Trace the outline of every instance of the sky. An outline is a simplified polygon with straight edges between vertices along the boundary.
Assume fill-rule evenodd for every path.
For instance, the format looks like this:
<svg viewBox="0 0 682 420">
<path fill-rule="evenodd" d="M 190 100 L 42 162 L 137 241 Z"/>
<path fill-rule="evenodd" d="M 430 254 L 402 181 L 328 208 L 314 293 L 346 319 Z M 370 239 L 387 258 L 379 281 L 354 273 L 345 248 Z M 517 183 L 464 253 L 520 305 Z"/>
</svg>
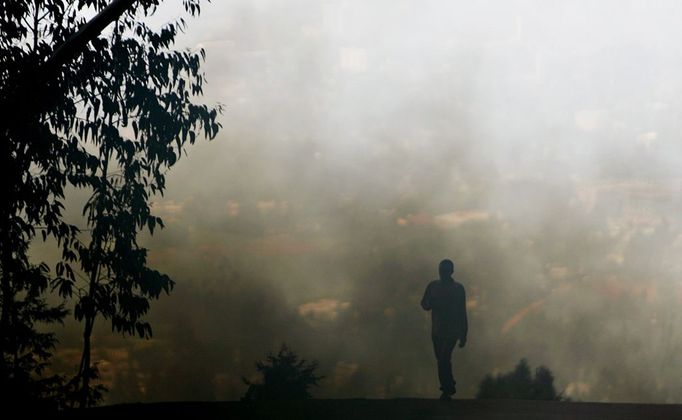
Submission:
<svg viewBox="0 0 682 420">
<path fill-rule="evenodd" d="M 466 288 L 469 323 L 468 345 L 452 354 L 460 398 L 472 398 L 485 374 L 510 371 L 522 357 L 533 367 L 544 365 L 555 374 L 557 388 L 576 401 L 682 402 L 681 330 L 682 284 L 682 53 L 682 4 L 676 1 L 440 0 L 286 0 L 218 0 L 204 5 L 200 18 L 190 19 L 178 47 L 207 50 L 205 103 L 226 105 L 218 138 L 193 145 L 168 174 L 166 195 L 153 197 L 153 210 L 164 219 L 167 228 L 141 238 L 149 250 L 149 264 L 177 281 L 172 293 L 153 303 L 149 318 L 155 333 L 151 340 L 115 336 L 105 321 L 96 326 L 94 357 L 110 390 L 106 402 L 239 399 L 246 389 L 241 377 L 257 379 L 254 363 L 284 342 L 307 360 L 317 359 L 323 379 L 312 395 L 322 398 L 436 397 L 439 393 L 428 314 L 418 306 L 427 283 L 437 277 L 437 263 L 445 257 L 455 261 L 455 278 Z M 60 329 L 54 370 L 75 370 L 79 358 L 80 326 L 70 320 Z M 181 2 L 169 0 L 150 22 L 158 24 L 183 15 Z M 80 214 L 82 192 L 74 191 L 67 202 L 70 218 Z M 45 245 L 37 244 L 35 258 L 50 254 Z"/>
</svg>

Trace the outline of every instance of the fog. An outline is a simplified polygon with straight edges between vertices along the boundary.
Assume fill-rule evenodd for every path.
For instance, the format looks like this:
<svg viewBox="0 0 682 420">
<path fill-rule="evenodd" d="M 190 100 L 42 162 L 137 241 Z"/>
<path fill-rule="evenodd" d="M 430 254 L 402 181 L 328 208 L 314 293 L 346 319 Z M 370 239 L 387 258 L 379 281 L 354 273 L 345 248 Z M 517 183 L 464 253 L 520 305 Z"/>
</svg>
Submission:
<svg viewBox="0 0 682 420">
<path fill-rule="evenodd" d="M 427 283 L 437 277 L 437 263 L 445 257 L 455 261 L 455 278 L 466 287 L 470 327 L 468 345 L 452 354 L 459 398 L 473 397 L 484 374 L 508 371 L 522 358 L 551 369 L 564 395 L 583 401 L 682 402 L 680 307 L 682 303 L 682 48 L 682 4 L 674 1 L 387 1 L 217 0 L 205 6 L 199 19 L 190 19 L 180 46 L 207 49 L 205 103 L 224 103 L 223 128 L 217 139 L 192 146 L 168 175 L 166 196 L 154 198 L 154 209 L 168 227 L 143 241 L 150 250 L 150 264 L 178 282 L 173 293 L 152 304 L 153 339 L 118 338 L 103 321 L 95 338 L 95 356 L 110 391 L 106 402 L 237 399 L 246 391 L 241 376 L 256 379 L 253 363 L 285 342 L 304 358 L 317 360 L 323 379 L 315 397 L 434 397 L 439 391 L 431 342 L 429 314 L 418 305 Z M 55 369 L 68 369 L 78 364 L 79 327 L 70 322 L 61 330 Z M 182 14 L 180 2 L 169 2 L 154 19 L 159 23 Z M 77 193 L 68 211 L 79 214 Z"/>
</svg>

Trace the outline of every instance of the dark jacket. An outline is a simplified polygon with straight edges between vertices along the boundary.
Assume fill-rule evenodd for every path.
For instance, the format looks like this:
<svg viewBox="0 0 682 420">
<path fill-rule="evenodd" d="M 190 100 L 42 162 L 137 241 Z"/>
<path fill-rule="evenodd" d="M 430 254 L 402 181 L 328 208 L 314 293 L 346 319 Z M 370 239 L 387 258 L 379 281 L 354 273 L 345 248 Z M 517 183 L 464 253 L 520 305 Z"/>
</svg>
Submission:
<svg viewBox="0 0 682 420">
<path fill-rule="evenodd" d="M 462 284 L 450 279 L 439 279 L 429 283 L 424 294 L 421 304 L 423 310 L 432 310 L 432 336 L 457 338 L 465 341 L 468 331 L 468 323 L 466 309 L 466 301 L 465 290 Z"/>
</svg>

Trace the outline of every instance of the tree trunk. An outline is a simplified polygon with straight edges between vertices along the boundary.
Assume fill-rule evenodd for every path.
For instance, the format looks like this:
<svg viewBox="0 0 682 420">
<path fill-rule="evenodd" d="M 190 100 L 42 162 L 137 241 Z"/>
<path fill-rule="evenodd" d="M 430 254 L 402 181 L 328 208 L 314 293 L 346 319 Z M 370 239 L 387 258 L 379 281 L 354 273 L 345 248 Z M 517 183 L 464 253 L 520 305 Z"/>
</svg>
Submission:
<svg viewBox="0 0 682 420">
<path fill-rule="evenodd" d="M 10 368 L 5 357 L 14 354 L 11 347 L 14 340 L 14 334 L 11 330 L 11 317 L 14 305 L 14 293 L 11 281 L 12 266 L 11 251 L 7 247 L 10 242 L 7 238 L 9 236 L 6 227 L 6 220 L 2 220 L 2 228 L 0 228 L 0 237 L 2 241 L 0 245 L 0 264 L 2 268 L 2 274 L 0 278 L 0 290 L 2 294 L 2 305 L 0 315 L 0 374 L 3 380 L 8 378 L 10 373 Z"/>
<path fill-rule="evenodd" d="M 85 328 L 83 335 L 83 351 L 79 370 L 80 382 L 81 386 L 78 395 L 79 404 L 81 408 L 85 408 L 88 406 L 90 390 L 89 388 L 90 384 L 91 364 L 91 339 L 95 316 L 86 316 Z"/>
<path fill-rule="evenodd" d="M 9 366 L 7 365 L 5 356 L 11 353 L 10 344 L 13 335 L 10 331 L 10 315 L 13 304 L 13 294 L 11 290 L 10 278 L 3 264 L 3 273 L 1 278 L 2 302 L 2 306 L 0 318 L 0 375 L 4 376 L 9 374 Z"/>
</svg>

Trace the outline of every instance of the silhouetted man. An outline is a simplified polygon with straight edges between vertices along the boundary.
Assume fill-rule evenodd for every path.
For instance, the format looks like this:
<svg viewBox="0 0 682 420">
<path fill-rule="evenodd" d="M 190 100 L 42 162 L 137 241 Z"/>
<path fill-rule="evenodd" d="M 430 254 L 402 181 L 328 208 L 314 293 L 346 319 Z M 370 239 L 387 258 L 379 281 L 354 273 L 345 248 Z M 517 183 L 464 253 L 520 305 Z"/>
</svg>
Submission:
<svg viewBox="0 0 682 420">
<path fill-rule="evenodd" d="M 439 263 L 439 280 L 433 280 L 428 284 L 421 303 L 423 310 L 432 310 L 432 338 L 435 356 L 437 360 L 439 381 L 442 393 L 440 399 L 449 400 L 456 391 L 455 386 L 455 381 L 452 375 L 451 358 L 452 352 L 458 340 L 460 348 L 464 347 L 467 341 L 468 323 L 467 319 L 465 290 L 462 284 L 454 281 L 452 277 L 454 270 L 454 263 L 446 258 Z"/>
</svg>

